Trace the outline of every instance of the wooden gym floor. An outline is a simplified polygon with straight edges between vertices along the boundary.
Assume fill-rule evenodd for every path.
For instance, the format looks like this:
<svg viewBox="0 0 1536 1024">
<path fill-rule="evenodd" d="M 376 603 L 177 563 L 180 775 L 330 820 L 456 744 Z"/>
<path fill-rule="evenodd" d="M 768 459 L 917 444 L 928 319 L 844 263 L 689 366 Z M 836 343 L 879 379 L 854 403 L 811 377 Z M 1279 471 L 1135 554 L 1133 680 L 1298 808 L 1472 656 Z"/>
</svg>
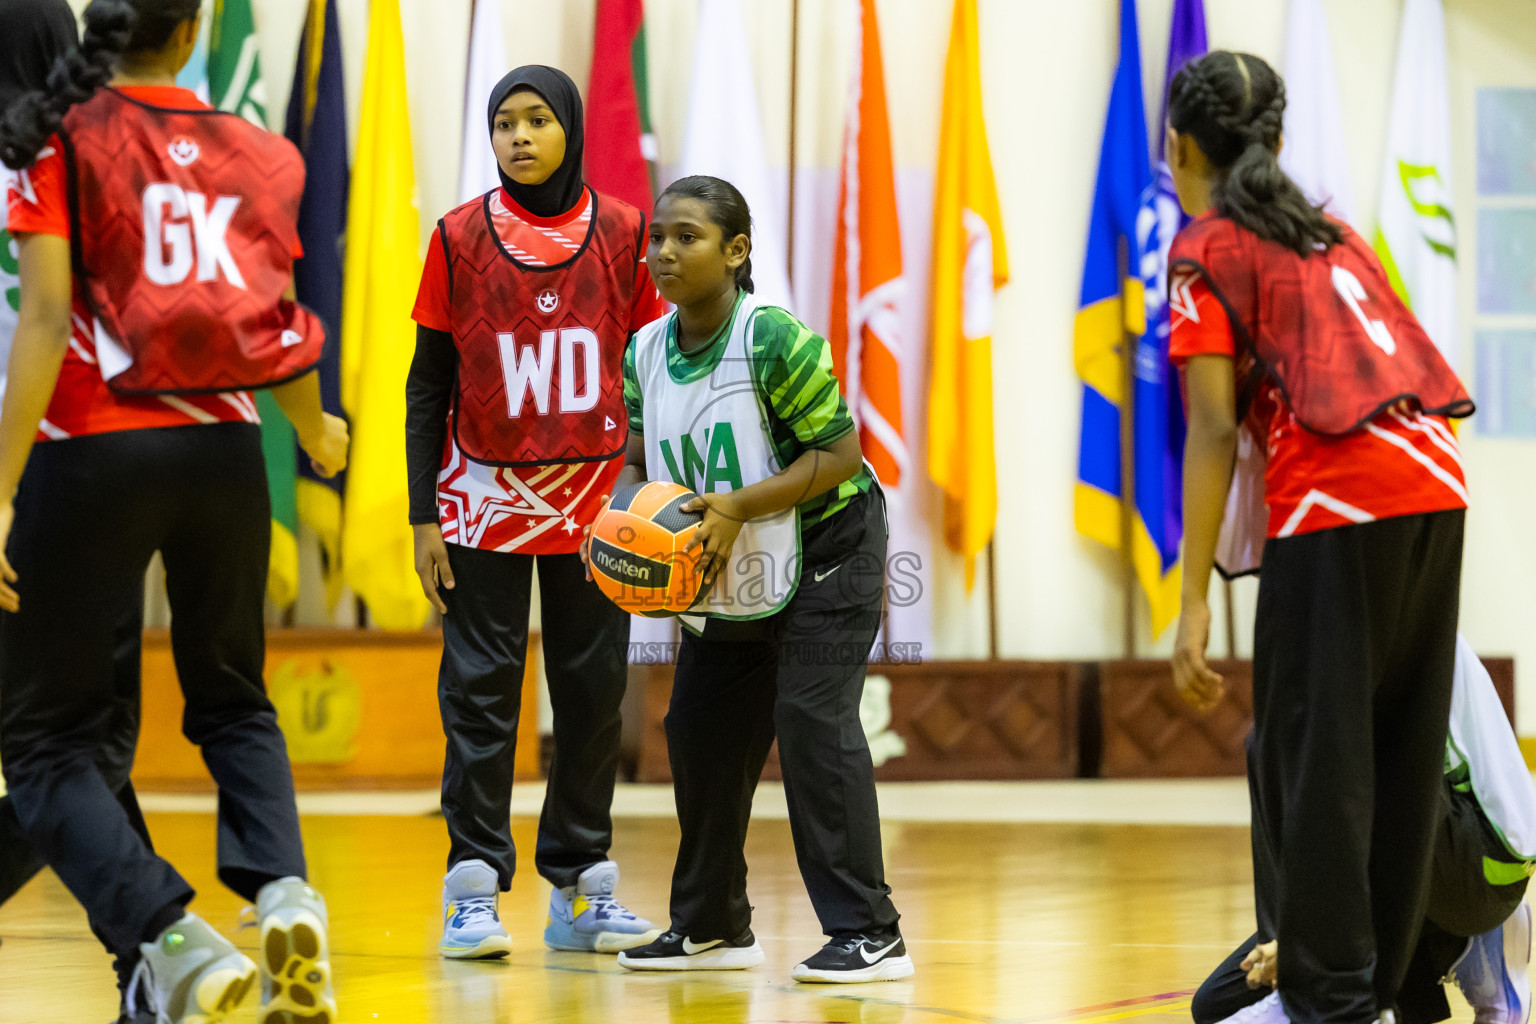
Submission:
<svg viewBox="0 0 1536 1024">
<path fill-rule="evenodd" d="M 605 956 L 547 952 L 540 942 L 548 890 L 526 861 L 500 907 L 517 948 L 507 962 L 450 963 L 437 957 L 439 883 L 446 847 L 441 820 L 418 813 L 386 815 L 304 814 L 312 877 L 331 903 L 332 952 L 343 1023 L 451 1024 L 615 1021 L 627 1024 L 842 1022 L 849 1024 L 1094 1024 L 1138 1018 L 1147 1024 L 1188 1020 L 1188 998 L 1206 974 L 1253 927 L 1247 828 L 1231 825 L 1149 825 L 1018 822 L 1014 810 L 1038 792 L 1056 800 L 1099 791 L 1022 784 L 977 790 L 986 822 L 886 821 L 884 836 L 887 868 L 917 976 L 908 982 L 839 987 L 797 985 L 788 971 L 823 942 L 795 866 L 788 824 L 781 819 L 753 820 L 748 852 L 756 931 L 767 953 L 766 965 L 750 972 L 632 976 Z M 108 958 L 90 934 L 79 906 L 46 871 L 0 911 L 0 1024 L 102 1023 L 116 1012 Z M 236 931 L 242 902 L 214 880 L 214 817 L 201 811 L 148 815 L 155 841 L 201 892 L 193 908 L 247 949 L 255 947 L 252 930 Z M 617 817 L 615 855 L 624 871 L 620 894 L 635 911 L 663 922 L 677 826 L 664 816 Z M 519 851 L 532 851 L 536 820 L 521 815 L 512 822 Z M 1166 789 L 1146 788 L 1135 799 L 1144 806 L 1169 797 Z M 765 783 L 759 801 L 771 806 L 778 787 Z M 1458 1020 L 1471 1020 L 1464 1004 L 1453 994 Z M 653 809 L 670 794 L 649 794 Z M 1229 805 L 1241 789 L 1220 791 Z"/>
</svg>

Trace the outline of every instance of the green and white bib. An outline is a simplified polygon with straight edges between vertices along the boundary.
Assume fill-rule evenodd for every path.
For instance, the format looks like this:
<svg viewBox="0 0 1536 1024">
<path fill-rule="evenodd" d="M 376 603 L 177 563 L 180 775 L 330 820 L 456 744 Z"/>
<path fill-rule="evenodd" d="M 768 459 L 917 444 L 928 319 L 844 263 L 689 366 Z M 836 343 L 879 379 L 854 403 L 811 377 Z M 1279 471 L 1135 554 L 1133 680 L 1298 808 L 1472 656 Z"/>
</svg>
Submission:
<svg viewBox="0 0 1536 1024">
<path fill-rule="evenodd" d="M 635 334 L 633 356 L 636 376 L 644 398 L 642 415 L 648 480 L 671 480 L 700 494 L 727 493 L 763 480 L 783 471 L 769 439 L 767 407 L 755 384 L 751 337 L 753 319 L 763 306 L 743 292 L 727 327 L 702 351 L 684 358 L 718 357 L 711 371 L 680 380 L 667 351 L 675 342 L 676 314 L 656 320 Z M 794 508 L 744 523 L 733 547 L 728 564 L 693 612 L 726 619 L 752 619 L 774 614 L 788 602 L 798 585 L 800 563 L 798 510 Z"/>
</svg>

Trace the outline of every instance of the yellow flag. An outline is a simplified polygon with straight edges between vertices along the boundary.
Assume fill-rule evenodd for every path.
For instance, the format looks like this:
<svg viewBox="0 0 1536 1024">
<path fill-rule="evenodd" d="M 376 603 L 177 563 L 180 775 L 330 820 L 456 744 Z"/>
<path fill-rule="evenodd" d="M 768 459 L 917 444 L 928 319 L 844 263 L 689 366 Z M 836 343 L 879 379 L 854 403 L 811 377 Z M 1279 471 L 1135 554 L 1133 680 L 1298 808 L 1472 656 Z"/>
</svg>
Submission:
<svg viewBox="0 0 1536 1024">
<path fill-rule="evenodd" d="M 967 586 L 974 584 L 976 559 L 991 538 L 996 521 L 997 495 L 993 431 L 993 395 L 991 353 L 993 292 L 1008 280 L 1006 251 L 983 115 L 980 75 L 976 0 L 956 0 L 945 73 L 933 231 L 932 372 L 930 383 L 928 460 L 930 475 L 945 493 L 945 533 L 948 546 L 965 558 Z"/>
<path fill-rule="evenodd" d="M 351 419 L 352 443 L 342 526 L 342 560 L 346 582 L 366 603 L 374 623 L 387 628 L 418 628 L 430 610 L 413 568 L 412 530 L 409 524 L 404 435 L 406 375 L 414 349 L 415 329 L 410 313 L 421 273 L 420 234 L 398 0 L 378 0 L 371 4 L 358 140 L 349 198 L 342 312 L 341 389 L 343 405 Z"/>
</svg>

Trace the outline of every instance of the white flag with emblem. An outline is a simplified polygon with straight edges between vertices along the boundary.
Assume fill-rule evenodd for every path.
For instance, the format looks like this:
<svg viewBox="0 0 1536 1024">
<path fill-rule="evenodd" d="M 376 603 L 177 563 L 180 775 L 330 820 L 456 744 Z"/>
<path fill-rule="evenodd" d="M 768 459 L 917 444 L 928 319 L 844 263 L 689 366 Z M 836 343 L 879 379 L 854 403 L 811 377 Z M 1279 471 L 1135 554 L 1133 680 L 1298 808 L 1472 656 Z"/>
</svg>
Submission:
<svg viewBox="0 0 1536 1024">
<path fill-rule="evenodd" d="M 1373 242 L 1389 277 L 1454 370 L 1459 368 L 1456 298 L 1457 237 L 1453 212 L 1448 87 L 1442 0 L 1406 0 L 1398 49 L 1378 223 Z"/>
</svg>

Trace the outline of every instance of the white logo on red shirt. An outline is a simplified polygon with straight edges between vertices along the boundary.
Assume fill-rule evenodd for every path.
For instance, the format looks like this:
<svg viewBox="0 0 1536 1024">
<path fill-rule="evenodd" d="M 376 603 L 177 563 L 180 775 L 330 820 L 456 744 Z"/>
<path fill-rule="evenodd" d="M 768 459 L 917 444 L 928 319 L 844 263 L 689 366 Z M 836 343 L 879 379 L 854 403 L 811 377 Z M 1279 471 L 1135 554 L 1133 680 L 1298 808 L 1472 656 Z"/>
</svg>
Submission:
<svg viewBox="0 0 1536 1024">
<path fill-rule="evenodd" d="M 1169 305 L 1172 312 L 1194 323 L 1200 322 L 1197 304 L 1191 292 L 1191 286 L 1198 276 L 1195 272 L 1181 272 L 1170 284 L 1170 296 Z"/>
<path fill-rule="evenodd" d="M 178 165 L 184 167 L 188 166 L 197 160 L 200 154 L 200 150 L 197 144 L 193 141 L 184 137 L 179 137 L 171 142 L 167 151 L 170 159 Z"/>
<path fill-rule="evenodd" d="M 292 347 L 301 343 L 303 339 L 299 333 L 290 329 L 284 329 L 281 334 L 281 347 L 286 348 Z"/>
<path fill-rule="evenodd" d="M 543 313 L 548 314 L 554 312 L 557 308 L 559 304 L 559 294 L 552 289 L 547 289 L 537 294 L 536 299 L 538 309 Z"/>
</svg>

